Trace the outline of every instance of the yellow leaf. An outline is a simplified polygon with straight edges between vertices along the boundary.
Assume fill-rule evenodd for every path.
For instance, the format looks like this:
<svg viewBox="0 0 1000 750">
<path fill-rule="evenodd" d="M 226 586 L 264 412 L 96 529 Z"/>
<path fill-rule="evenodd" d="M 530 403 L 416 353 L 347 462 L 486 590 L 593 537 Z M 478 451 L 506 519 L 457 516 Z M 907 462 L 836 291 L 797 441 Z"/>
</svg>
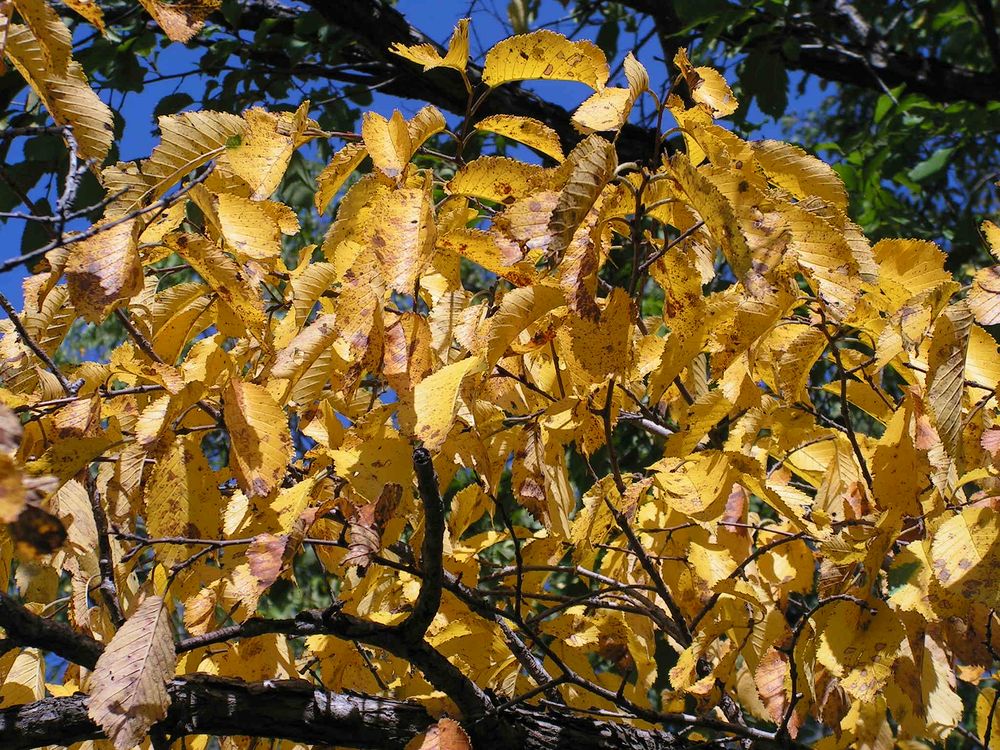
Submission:
<svg viewBox="0 0 1000 750">
<path fill-rule="evenodd" d="M 111 111 L 90 87 L 80 64 L 72 60 L 62 69 L 52 68 L 47 62 L 43 47 L 27 26 L 13 24 L 8 27 L 4 52 L 42 101 L 56 123 L 72 128 L 78 155 L 85 159 L 93 159 L 98 166 L 108 154 L 113 138 L 113 117 Z"/>
<path fill-rule="evenodd" d="M 754 682 L 768 715 L 773 722 L 780 723 L 785 713 L 788 699 L 788 690 L 785 683 L 790 683 L 789 674 L 789 660 L 787 655 L 771 646 L 763 655 L 753 675 Z"/>
<path fill-rule="evenodd" d="M 391 118 L 387 119 L 376 112 L 367 112 L 363 114 L 361 130 L 365 146 L 373 161 L 375 167 L 389 177 L 395 178 L 400 175 L 408 163 L 412 152 L 411 141 L 407 124 L 399 111 L 395 110 Z"/>
<path fill-rule="evenodd" d="M 519 261 L 518 256 L 512 253 L 508 243 L 502 243 L 496 234 L 474 229 L 457 229 L 438 237 L 438 250 L 447 249 L 475 263 L 518 286 L 527 286 L 536 281 L 538 275 L 531 263 L 527 261 Z"/>
<path fill-rule="evenodd" d="M 991 221 L 986 220 L 981 226 L 982 232 L 989 246 L 990 251 L 996 260 L 1000 260 L 1000 226 Z"/>
<path fill-rule="evenodd" d="M 1000 265 L 979 269 L 976 273 L 973 283 L 968 295 L 968 304 L 978 323 L 982 325 L 995 325 L 1000 323 Z"/>
<path fill-rule="evenodd" d="M 9 653 L 13 660 L 3 675 L 2 684 L 0 684 L 0 703 L 6 707 L 34 702 L 45 697 L 45 686 L 44 682 L 45 666 L 45 660 L 40 650 L 33 648 L 26 648 L 19 651 L 16 649 Z"/>
<path fill-rule="evenodd" d="M 474 126 L 477 130 L 495 133 L 528 146 L 560 162 L 564 159 L 563 151 L 558 135 L 552 128 L 540 121 L 531 117 L 510 115 L 492 115 L 481 120 Z"/>
<path fill-rule="evenodd" d="M 441 112 L 435 107 L 428 105 L 421 108 L 407 123 L 407 129 L 410 139 L 410 159 L 429 138 L 445 129 L 447 124 Z"/>
<path fill-rule="evenodd" d="M 1000 746 L 1000 711 L 997 707 L 997 690 L 992 687 L 983 687 L 976 696 L 976 733 L 986 748 Z"/>
<path fill-rule="evenodd" d="M 186 536 L 197 538 L 215 538 L 219 531 L 218 517 L 222 499 L 217 487 L 218 479 L 211 469 L 200 448 L 200 441 L 190 436 L 177 436 L 156 459 L 144 491 L 144 504 L 147 534 L 156 537 Z M 166 545 L 157 549 L 159 561 L 168 564 L 182 560 L 197 550 L 177 545 Z"/>
<path fill-rule="evenodd" d="M 463 18 L 458 21 L 449 42 L 447 52 L 441 66 L 453 68 L 460 71 L 464 71 L 467 64 L 469 53 L 469 45 L 468 36 L 469 18 Z"/>
<path fill-rule="evenodd" d="M 114 218 L 130 213 L 160 197 L 190 172 L 223 153 L 231 139 L 244 133 L 248 125 L 243 118 L 226 113 L 202 111 L 159 117 L 158 122 L 161 133 L 161 142 L 153 150 L 149 158 L 137 163 L 121 162 L 104 170 L 102 174 L 103 184 L 110 195 L 117 196 L 106 210 L 105 218 Z"/>
<path fill-rule="evenodd" d="M 997 608 L 1000 604 L 1000 589 L 995 585 L 1000 569 L 1000 532 L 995 511 L 988 507 L 967 507 L 944 522 L 934 534 L 931 546 L 931 560 L 936 577 L 947 591 L 960 595 L 967 601 L 980 603 L 990 608 Z"/>
<path fill-rule="evenodd" d="M 109 430 L 101 436 L 66 438 L 52 442 L 41 457 L 26 463 L 26 467 L 31 473 L 52 475 L 64 481 L 73 477 L 120 439 L 121 435 Z"/>
<path fill-rule="evenodd" d="M 578 131 L 584 133 L 617 130 L 625 123 L 631 110 L 634 99 L 629 88 L 607 87 L 596 92 L 581 104 L 574 113 L 571 121 Z"/>
<path fill-rule="evenodd" d="M 271 371 L 271 377 L 288 381 L 289 398 L 301 407 L 318 399 L 325 385 L 334 372 L 342 369 L 344 364 L 332 345 L 340 333 L 335 325 L 336 315 L 326 314 L 317 317 L 315 321 L 298 333 L 288 346 L 278 353 Z"/>
<path fill-rule="evenodd" d="M 98 661 L 90 680 L 90 697 L 88 703 L 88 716 L 108 734 L 116 750 L 127 750 L 146 738 L 149 727 L 166 716 L 170 701 L 165 685 L 173 675 L 176 660 L 169 613 L 160 597 L 151 596 L 146 598 L 110 641 Z"/>
<path fill-rule="evenodd" d="M 382 276 L 389 288 L 404 294 L 413 294 L 418 279 L 423 272 L 434 251 L 436 232 L 430 183 L 420 187 L 405 187 L 394 190 L 385 198 L 379 207 L 380 221 L 373 234 L 371 244 L 381 265 Z"/>
<path fill-rule="evenodd" d="M 513 290 L 503 296 L 497 311 L 489 320 L 490 326 L 486 341 L 485 362 L 488 370 L 491 370 L 505 353 L 512 342 L 528 327 L 545 314 L 563 303 L 563 296 L 559 288 L 537 285 Z"/>
<path fill-rule="evenodd" d="M 143 271 L 137 248 L 137 233 L 142 227 L 135 219 L 113 225 L 75 244 L 65 271 L 71 299 L 76 310 L 89 322 L 100 323 L 117 301 L 129 299 L 143 289 Z"/>
<path fill-rule="evenodd" d="M 188 282 L 173 286 L 157 294 L 153 303 L 150 327 L 152 332 L 152 341 L 154 349 L 165 362 L 173 363 L 189 340 L 213 324 L 212 306 L 213 300 L 208 286 L 198 283 Z"/>
<path fill-rule="evenodd" d="M 842 210 L 846 210 L 848 204 L 847 193 L 842 181 L 832 167 L 801 149 L 790 144 L 772 140 L 750 142 L 755 157 L 771 181 L 800 199 L 815 196 L 827 201 Z"/>
<path fill-rule="evenodd" d="M 800 204 L 782 204 L 779 208 L 780 213 L 787 219 L 791 237 L 789 248 L 794 253 L 799 265 L 813 281 L 816 293 L 826 305 L 828 317 L 838 321 L 845 319 L 855 309 L 861 288 L 861 276 L 858 261 L 843 234 L 822 217 L 807 210 Z"/>
<path fill-rule="evenodd" d="M 729 115 L 736 111 L 738 104 L 723 76 L 713 68 L 707 67 L 693 67 L 688 59 L 686 48 L 680 48 L 675 56 L 674 63 L 680 70 L 685 79 L 692 97 L 697 104 L 704 107 L 716 118 Z"/>
<path fill-rule="evenodd" d="M 601 192 L 613 176 L 617 165 L 617 156 L 613 145 L 599 136 L 591 135 L 574 148 L 560 169 L 568 169 L 568 178 L 561 191 L 549 223 L 549 228 L 552 238 L 546 252 L 556 261 L 561 260 L 577 230 L 597 201 Z"/>
<path fill-rule="evenodd" d="M 103 12 L 98 4 L 97 0 L 65 0 L 65 5 L 73 10 L 90 23 L 97 27 L 102 34 L 105 32 L 105 26 Z"/>
<path fill-rule="evenodd" d="M 232 310 L 246 328 L 255 335 L 262 336 L 267 326 L 263 303 L 256 278 L 241 264 L 232 259 L 206 238 L 195 235 L 182 235 L 171 242 L 172 246 L 210 286 L 215 294 Z"/>
<path fill-rule="evenodd" d="M 435 47 L 428 43 L 413 45 L 406 45 L 396 42 L 391 49 L 393 53 L 422 66 L 425 72 L 438 67 L 448 67 L 461 72 L 465 71 L 468 58 L 468 32 L 469 18 L 459 19 L 456 25 L 449 43 L 446 55 L 442 57 Z"/>
<path fill-rule="evenodd" d="M 159 0 L 139 0 L 144 7 L 156 21 L 171 40 L 177 42 L 188 42 L 202 27 L 207 17 L 217 10 L 221 4 L 221 0 L 186 0 L 182 3 L 166 3 Z"/>
<path fill-rule="evenodd" d="M 224 392 L 223 414 L 231 442 L 231 467 L 248 497 L 268 495 L 280 485 L 292 456 L 292 444 L 286 415 L 265 388 L 233 378 Z"/>
<path fill-rule="evenodd" d="M 691 452 L 716 424 L 726 416 L 733 406 L 719 389 L 707 393 L 698 399 L 689 407 L 686 415 L 680 419 L 679 431 L 668 438 L 664 450 L 665 455 L 682 457 Z"/>
<path fill-rule="evenodd" d="M 290 487 L 281 489 L 271 506 L 278 516 L 278 526 L 277 533 L 282 534 L 287 534 L 291 532 L 295 523 L 308 507 L 318 481 L 314 478 L 307 478 Z"/>
<path fill-rule="evenodd" d="M 918 517 L 922 511 L 919 499 L 923 491 L 928 468 L 926 457 L 916 449 L 908 430 L 912 409 L 901 408 L 894 413 L 874 450 L 871 465 L 874 498 L 880 507 Z"/>
<path fill-rule="evenodd" d="M 559 80 L 580 82 L 596 90 L 603 88 L 609 76 L 608 64 L 604 53 L 590 41 L 571 41 L 560 34 L 545 29 L 511 37 L 498 43 L 487 52 L 483 73 L 483 82 L 492 88 L 507 82 L 526 80 Z"/>
<path fill-rule="evenodd" d="M 662 491 L 666 504 L 684 514 L 699 519 L 717 519 L 723 511 L 734 482 L 741 479 L 735 456 L 713 450 L 708 450 L 693 454 L 685 459 L 666 458 L 649 468 L 656 471 L 655 481 Z"/>
<path fill-rule="evenodd" d="M 482 360 L 477 357 L 470 357 L 452 364 L 447 365 L 418 383 L 414 390 L 414 409 L 417 416 L 415 431 L 416 437 L 424 442 L 425 447 L 431 451 L 436 451 L 444 444 L 455 418 L 459 404 L 459 396 L 462 383 L 466 376 L 483 366 Z"/>
<path fill-rule="evenodd" d="M 931 241 L 897 239 L 880 241 L 874 245 L 873 251 L 879 271 L 878 284 L 878 295 L 869 296 L 880 309 L 889 312 L 895 312 L 907 301 L 920 294 L 931 291 L 951 282 L 953 277 L 944 269 L 945 254 Z"/>
<path fill-rule="evenodd" d="M 434 363 L 431 352 L 431 333 L 427 318 L 412 312 L 407 312 L 398 317 L 395 322 L 387 326 L 385 333 L 385 352 L 382 371 L 389 385 L 399 396 L 401 406 L 412 406 L 412 392 L 415 385 L 432 371 Z"/>
<path fill-rule="evenodd" d="M 881 601 L 863 606 L 847 601 L 837 601 L 820 609 L 814 619 L 819 642 L 816 653 L 817 660 L 840 678 L 841 686 L 857 701 L 872 701 L 881 691 L 891 676 L 892 667 L 902 643 L 904 630 L 898 616 Z"/>
<path fill-rule="evenodd" d="M 314 204 L 318 212 L 323 213 L 331 200 L 350 176 L 358 167 L 368 155 L 367 149 L 363 143 L 349 143 L 332 156 L 330 163 L 317 175 L 317 189 L 314 199 Z"/>
<path fill-rule="evenodd" d="M 614 483 L 613 477 L 609 475 L 596 483 L 581 497 L 582 505 L 573 521 L 570 539 L 579 553 L 592 550 L 595 545 L 605 543 L 615 525 L 615 520 L 607 499 L 611 506 L 618 508 L 621 504 L 621 497 Z"/>
<path fill-rule="evenodd" d="M 526 196 L 544 184 L 546 177 L 546 170 L 541 167 L 520 162 L 504 157 L 484 156 L 467 163 L 457 172 L 446 187 L 451 194 L 471 196 L 509 205 L 518 199 Z"/>
<path fill-rule="evenodd" d="M 625 124 L 635 102 L 641 94 L 649 89 L 649 76 L 643 65 L 629 52 L 624 59 L 623 66 L 629 86 L 625 88 L 608 87 L 598 91 L 581 104 L 572 117 L 572 123 L 580 131 L 586 133 L 597 131 L 617 130 Z"/>
<path fill-rule="evenodd" d="M 696 210 L 713 238 L 719 243 L 734 274 L 740 279 L 749 270 L 751 258 L 746 239 L 739 229 L 733 207 L 721 192 L 707 177 L 694 167 L 685 155 L 678 153 L 671 158 L 670 165 L 671 173 L 678 182 L 686 197 L 691 208 Z"/>
<path fill-rule="evenodd" d="M 643 93 L 649 90 L 649 75 L 642 63 L 637 60 L 630 50 L 626 55 L 623 61 L 623 69 L 634 101 Z"/>
<path fill-rule="evenodd" d="M 45 0 L 14 0 L 13 4 L 23 20 L 39 43 L 48 69 L 56 73 L 64 72 L 70 63 L 72 40 L 69 30 L 57 13 Z"/>
<path fill-rule="evenodd" d="M 930 410 L 945 448 L 952 457 L 956 457 L 959 448 L 962 425 L 962 402 L 965 389 L 965 366 L 973 317 L 966 302 L 960 301 L 948 307 L 935 321 L 928 359 L 927 394 Z"/>
<path fill-rule="evenodd" d="M 22 472 L 11 456 L 5 453 L 0 453 L 0 523 L 10 523 L 15 522 L 25 506 L 26 494 Z"/>
<path fill-rule="evenodd" d="M 250 198 L 254 200 L 269 198 L 279 186 L 295 150 L 312 139 L 325 135 L 316 122 L 308 118 L 309 100 L 302 102 L 294 113 L 288 112 L 273 113 L 257 108 L 249 110 L 244 114 L 245 127 L 239 134 L 238 145 L 225 149 L 220 160 L 250 188 Z"/>
<path fill-rule="evenodd" d="M 292 232 L 283 232 L 279 223 L 284 205 L 267 201 L 254 201 L 231 194 L 220 194 L 218 198 L 217 210 L 226 248 L 237 257 L 262 261 L 274 260 L 281 254 L 281 234 L 293 234 L 299 230 L 297 220 Z"/>
<path fill-rule="evenodd" d="M 612 292 L 597 320 L 573 316 L 569 320 L 569 325 L 558 329 L 560 351 L 564 351 L 591 383 L 600 383 L 612 374 L 626 375 L 629 371 L 633 354 L 631 337 L 633 317 L 631 300 L 624 289 L 616 287 Z"/>
<path fill-rule="evenodd" d="M 336 308 L 337 326 L 340 335 L 337 345 L 339 355 L 348 361 L 348 370 L 345 376 L 345 389 L 350 391 L 365 370 L 377 366 L 382 353 L 383 319 L 382 315 L 384 284 L 374 252 L 371 248 L 364 248 L 344 274 Z"/>
</svg>

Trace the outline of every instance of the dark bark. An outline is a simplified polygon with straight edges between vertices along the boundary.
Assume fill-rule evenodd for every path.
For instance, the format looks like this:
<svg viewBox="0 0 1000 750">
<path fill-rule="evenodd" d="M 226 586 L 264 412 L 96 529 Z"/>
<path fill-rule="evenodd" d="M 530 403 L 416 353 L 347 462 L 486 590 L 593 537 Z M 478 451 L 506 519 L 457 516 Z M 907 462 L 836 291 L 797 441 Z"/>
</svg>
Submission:
<svg viewBox="0 0 1000 750">
<path fill-rule="evenodd" d="M 58 655 L 67 660 L 92 670 L 103 650 L 103 645 L 90 637 L 76 631 L 66 624 L 38 616 L 30 612 L 6 594 L 0 593 L 0 625 L 6 631 L 6 647 L 31 647 L 40 648 Z"/>
<path fill-rule="evenodd" d="M 195 734 L 252 736 L 354 748 L 401 748 L 435 721 L 419 705 L 380 698 L 325 692 L 304 681 L 267 681 L 255 684 L 224 678 L 197 675 L 173 680 L 168 687 L 172 700 L 167 717 L 153 729 L 172 738 Z M 517 729 L 516 747 L 528 750 L 670 750 L 683 747 L 685 743 L 666 732 L 642 730 L 615 723 L 521 706 L 510 710 L 507 723 Z M 0 746 L 7 750 L 22 750 L 49 745 L 64 745 L 104 736 L 88 716 L 84 694 L 70 697 L 48 699 L 0 710 Z M 497 747 L 494 742 L 477 747 Z"/>
<path fill-rule="evenodd" d="M 744 49 L 764 47 L 781 55 L 786 66 L 828 80 L 881 92 L 884 86 L 906 85 L 909 90 L 942 102 L 965 101 L 981 104 L 996 100 L 1000 89 L 1000 71 L 979 71 L 958 67 L 908 48 L 897 48 L 884 43 L 871 31 L 861 39 L 840 31 L 851 22 L 842 11 L 815 23 L 800 18 L 780 20 L 764 12 L 723 33 L 723 41 Z M 454 71 L 438 70 L 427 72 L 388 51 L 394 43 L 412 44 L 433 43 L 393 7 L 382 0 L 306 0 L 331 26 L 341 29 L 353 43 L 345 53 L 349 62 L 377 64 L 377 69 L 365 68 L 382 93 L 428 102 L 453 113 L 464 114 L 467 102 L 466 93 Z M 507 84 L 490 93 L 477 115 L 508 114 L 534 117 L 553 127 L 567 146 L 575 144 L 581 137 L 571 124 L 572 113 L 517 85 Z M 623 4 L 655 21 L 661 42 L 672 61 L 672 52 L 698 34 L 697 29 L 686 29 L 682 40 L 671 33 L 683 25 L 669 0 L 626 0 Z M 616 139 L 621 161 L 656 159 L 652 130 L 627 123 Z M 277 11 L 275 4 L 246 3 L 246 18 L 256 21 L 270 12 L 287 15 L 287 9 Z M 783 43 L 791 37 L 798 42 L 795 55 L 785 53 Z M 470 65 L 470 78 L 477 83 L 479 68 Z"/>
<path fill-rule="evenodd" d="M 922 94 L 935 101 L 945 102 L 966 101 L 983 105 L 1000 97 L 1000 70 L 980 71 L 958 67 L 933 56 L 921 54 L 914 48 L 901 48 L 888 45 L 868 26 L 863 36 L 840 33 L 845 26 L 856 32 L 860 16 L 849 2 L 837 2 L 832 12 L 819 2 L 809 16 L 779 19 L 765 11 L 723 33 L 722 40 L 730 44 L 740 44 L 745 52 L 753 48 L 769 49 L 780 55 L 788 69 L 801 71 L 828 80 L 876 91 L 882 91 L 882 84 L 893 86 L 905 84 L 909 91 Z M 677 16 L 671 0 L 624 0 L 623 5 L 649 17 L 664 29 L 677 28 Z M 782 44 L 790 38 L 798 43 L 795 55 L 788 54 Z"/>
</svg>

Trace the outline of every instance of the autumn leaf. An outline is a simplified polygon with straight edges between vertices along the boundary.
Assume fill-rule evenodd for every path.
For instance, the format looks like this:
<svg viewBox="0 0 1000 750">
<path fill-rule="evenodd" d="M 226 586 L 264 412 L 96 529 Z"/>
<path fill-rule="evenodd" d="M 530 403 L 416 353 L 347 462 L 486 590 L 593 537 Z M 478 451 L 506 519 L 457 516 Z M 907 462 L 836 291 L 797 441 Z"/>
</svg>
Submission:
<svg viewBox="0 0 1000 750">
<path fill-rule="evenodd" d="M 187 42 L 201 29 L 206 18 L 219 8 L 220 0 L 187 0 L 183 3 L 168 4 L 155 0 L 140 0 L 143 6 L 157 22 L 172 41 L 179 42 Z"/>
<path fill-rule="evenodd" d="M 78 243 L 66 267 L 66 274 L 71 300 L 78 311 L 88 320 L 95 323 L 102 321 L 115 302 L 132 297 L 142 289 L 143 283 L 142 267 L 137 248 L 137 231 L 142 227 L 134 220 L 129 220 L 114 225 Z"/>
<path fill-rule="evenodd" d="M 564 159 L 562 147 L 557 134 L 552 128 L 540 121 L 529 117 L 506 115 L 494 115 L 483 119 L 476 123 L 475 128 L 481 131 L 491 132 L 521 143 L 534 149 L 560 162 Z"/>
<path fill-rule="evenodd" d="M 465 377 L 483 366 L 483 362 L 477 357 L 471 357 L 446 366 L 419 382 L 414 390 L 414 409 L 418 419 L 414 432 L 429 450 L 436 450 L 443 444 L 454 421 L 459 405 L 460 390 Z"/>
<path fill-rule="evenodd" d="M 292 446 L 285 414 L 265 388 L 233 378 L 225 391 L 223 415 L 232 440 L 233 468 L 248 496 L 268 495 L 277 488 L 285 474 L 286 466 L 292 455 Z"/>
<path fill-rule="evenodd" d="M 468 50 L 469 18 L 458 20 L 448 45 L 446 53 L 443 58 L 431 44 L 406 45 L 396 42 L 390 51 L 415 63 L 422 65 L 424 72 L 438 67 L 448 67 L 464 73 L 468 57 Z"/>
<path fill-rule="evenodd" d="M 617 165 L 615 152 L 611 144 L 599 136 L 589 136 L 576 147 L 567 158 L 565 164 L 569 169 L 568 179 L 562 189 L 549 221 L 549 229 L 553 236 L 547 250 L 548 254 L 557 261 L 561 259 L 576 231 L 594 205 L 605 186 L 612 176 Z"/>
<path fill-rule="evenodd" d="M 348 530 L 349 540 L 348 554 L 343 561 L 344 566 L 357 566 L 363 571 L 369 566 L 382 547 L 381 535 L 389 519 L 393 514 L 401 499 L 403 489 L 399 484 L 391 483 L 386 485 L 377 501 L 356 508 L 350 517 Z"/>
<path fill-rule="evenodd" d="M 860 701 L 871 701 L 890 679 L 892 665 L 900 647 L 904 632 L 897 615 L 882 603 L 876 603 L 871 609 L 853 602 L 838 601 L 822 609 L 817 616 L 817 629 L 819 633 L 817 659 L 841 679 L 841 684 L 850 695 Z"/>
<path fill-rule="evenodd" d="M 322 213 L 339 190 L 350 176 L 367 157 L 369 153 L 363 143 L 349 143 L 333 155 L 330 162 L 317 177 L 317 189 L 314 199 L 316 210 Z"/>
<path fill-rule="evenodd" d="M 160 117 L 158 121 L 162 141 L 153 150 L 150 157 L 137 163 L 121 162 L 102 171 L 103 184 L 114 199 L 104 215 L 109 219 L 126 215 L 160 197 L 186 175 L 224 152 L 231 139 L 242 136 L 248 126 L 243 118 L 225 113 L 203 111 Z"/>
<path fill-rule="evenodd" d="M 709 67 L 696 67 L 692 66 L 687 56 L 687 48 L 680 48 L 675 56 L 674 63 L 680 70 L 695 102 L 707 109 L 713 117 L 721 117 L 729 115 L 736 111 L 738 104 L 725 80 L 718 71 Z"/>
<path fill-rule="evenodd" d="M 89 717 L 106 732 L 117 750 L 125 750 L 139 743 L 153 724 L 165 717 L 170 701 L 165 685 L 174 674 L 175 654 L 168 612 L 161 597 L 148 596 L 111 640 L 98 661 L 90 680 Z"/>
<path fill-rule="evenodd" d="M 472 750 L 471 740 L 458 722 L 447 718 L 442 718 L 427 731 L 418 750 Z"/>
<path fill-rule="evenodd" d="M 483 71 L 483 82 L 492 88 L 507 82 L 525 80 L 554 80 L 577 81 L 597 90 L 603 87 L 609 75 L 608 65 L 605 56 L 597 46 L 588 41 L 574 42 L 557 33 L 545 29 L 512 37 L 497 44 L 487 53 Z"/>
<path fill-rule="evenodd" d="M 51 721 L 38 743 L 85 745 L 95 725 L 116 749 L 143 745 L 164 716 L 184 711 L 196 746 L 243 747 L 233 730 L 289 742 L 316 734 L 298 719 L 266 722 L 308 676 L 330 711 L 330 740 L 458 750 L 513 742 L 524 727 L 535 745 L 558 745 L 566 731 L 627 746 L 674 741 L 645 726 L 657 713 L 690 742 L 873 747 L 961 744 L 973 723 L 983 742 L 997 739 L 995 674 L 1000 465 L 1000 350 L 987 328 L 998 321 L 1000 228 L 984 221 L 980 235 L 994 260 L 970 259 L 957 280 L 941 247 L 922 239 L 869 239 L 851 215 L 885 229 L 879 206 L 863 201 L 851 157 L 835 169 L 800 147 L 775 140 L 749 141 L 717 120 L 738 111 L 734 91 L 755 92 L 676 52 L 673 87 L 623 49 L 617 86 L 599 47 L 543 29 L 498 42 L 480 69 L 469 67 L 471 24 L 460 20 L 445 51 L 403 26 L 388 3 L 365 8 L 400 43 L 374 68 L 361 59 L 371 39 L 329 48 L 322 70 L 385 91 L 438 92 L 412 114 L 364 111 L 353 133 L 332 90 L 317 107 L 279 94 L 287 80 L 267 81 L 267 95 L 291 105 L 234 114 L 195 110 L 159 118 L 161 138 L 146 158 L 98 170 L 112 145 L 111 117 L 75 63 L 110 43 L 122 55 L 172 40 L 214 42 L 219 24 L 260 24 L 258 39 L 327 42 L 328 9 L 268 20 L 211 0 L 144 0 L 125 21 L 83 1 L 0 0 L 0 46 L 26 83 L 28 109 L 0 135 L 16 153 L 64 165 L 56 183 L 11 164 L 9 188 L 33 198 L 46 184 L 61 194 L 53 209 L 25 207 L 51 234 L 43 253 L 29 251 L 19 310 L 0 295 L 0 564 L 0 626 L 10 647 L 0 657 L 0 702 L 23 726 L 22 745 L 41 731 L 33 716 L 59 716 L 86 692 L 91 730 Z M 558 122 L 540 114 L 549 80 L 582 83 L 573 113 Z M 315 49 L 287 47 L 297 77 L 316 75 Z M 531 29 L 535 3 L 515 0 L 507 10 L 518 30 Z M 139 47 L 118 39 L 124 23 L 147 29 Z M 358 707 L 378 701 L 379 715 L 359 731 Z M 87 209 L 93 178 L 100 171 L 104 198 Z M 231 100 L 234 72 L 207 99 Z M 586 733 L 567 723 L 572 712 L 588 714 Z M 183 90 L 159 109 L 185 108 Z M 173 623 L 187 630 L 175 651 Z"/>
<path fill-rule="evenodd" d="M 44 46 L 27 26 L 12 23 L 6 31 L 5 54 L 43 102 L 57 124 L 72 128 L 78 155 L 85 159 L 92 159 L 98 164 L 104 161 L 112 142 L 112 112 L 89 87 L 82 68 L 78 62 L 70 60 L 64 68 L 53 67 L 46 59 L 54 45 Z"/>
<path fill-rule="evenodd" d="M 993 583 L 1000 561 L 998 554 L 998 536 L 1000 532 L 994 512 L 990 508 L 978 507 L 969 507 L 945 520 L 934 534 L 931 547 L 931 559 L 936 577 L 946 589 L 957 593 L 967 600 L 979 602 L 992 608 L 1000 604 L 1000 598 Z"/>
</svg>

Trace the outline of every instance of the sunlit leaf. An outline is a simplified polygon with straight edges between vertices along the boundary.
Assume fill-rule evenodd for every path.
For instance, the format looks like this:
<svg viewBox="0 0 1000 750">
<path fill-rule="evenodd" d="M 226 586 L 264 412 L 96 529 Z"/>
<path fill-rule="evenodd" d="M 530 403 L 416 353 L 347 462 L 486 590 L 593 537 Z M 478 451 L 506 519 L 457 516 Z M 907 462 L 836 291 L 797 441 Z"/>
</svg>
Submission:
<svg viewBox="0 0 1000 750">
<path fill-rule="evenodd" d="M 508 82 L 524 80 L 559 80 L 580 82 L 596 90 L 603 88 L 609 76 L 608 64 L 602 51 L 590 41 L 571 41 L 559 34 L 544 29 L 501 41 L 487 52 L 483 73 L 483 82 L 492 87 Z"/>
</svg>

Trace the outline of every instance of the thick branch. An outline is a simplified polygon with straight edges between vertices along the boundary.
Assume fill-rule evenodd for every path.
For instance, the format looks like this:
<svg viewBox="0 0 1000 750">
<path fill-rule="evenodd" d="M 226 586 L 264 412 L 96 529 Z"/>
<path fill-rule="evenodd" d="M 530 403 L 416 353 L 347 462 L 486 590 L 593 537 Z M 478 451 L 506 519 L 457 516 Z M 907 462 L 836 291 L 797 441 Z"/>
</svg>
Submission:
<svg viewBox="0 0 1000 750">
<path fill-rule="evenodd" d="M 21 647 L 33 647 L 43 649 L 92 670 L 103 650 L 103 645 L 90 637 L 75 631 L 69 626 L 57 621 L 41 617 L 32 613 L 6 594 L 0 593 L 0 624 L 6 632 L 6 638 L 8 642 Z M 7 747 L 1 741 L 0 747 Z"/>
<path fill-rule="evenodd" d="M 729 44 L 773 50 L 781 56 L 786 67 L 814 75 L 820 78 L 881 92 L 883 84 L 890 86 L 905 85 L 909 91 L 922 94 L 935 101 L 945 102 L 964 101 L 981 104 L 997 100 L 1000 89 L 1000 71 L 978 71 L 955 66 L 938 58 L 918 53 L 916 44 L 905 48 L 892 47 L 869 34 L 862 40 L 854 39 L 846 41 L 839 37 L 832 23 L 815 23 L 789 18 L 780 21 L 769 13 L 759 13 L 724 31 L 720 37 Z M 624 0 L 624 5 L 651 18 L 665 28 L 677 28 L 671 25 L 673 4 L 665 0 Z M 791 55 L 783 44 L 789 40 L 798 42 Z"/>
<path fill-rule="evenodd" d="M 155 728 L 173 738 L 194 734 L 255 736 L 354 748 L 400 748 L 434 721 L 421 706 L 372 696 L 345 695 L 321 691 L 305 681 L 268 681 L 248 684 L 238 680 L 198 675 L 173 680 L 168 687 L 172 702 L 166 719 Z M 667 732 L 643 730 L 611 722 L 519 706 L 510 709 L 510 723 L 518 728 L 517 747 L 530 750 L 674 750 L 686 744 Z M 103 736 L 87 715 L 86 696 L 47 699 L 0 710 L 0 746 L 8 750 L 22 750 L 49 745 L 66 745 Z"/>
<path fill-rule="evenodd" d="M 383 0 L 307 0 L 309 4 L 330 24 L 343 30 L 347 36 L 356 42 L 354 53 L 357 62 L 377 61 L 385 66 L 380 76 L 379 91 L 404 98 L 422 100 L 457 114 L 464 114 L 467 104 L 467 95 L 457 74 L 450 70 L 433 70 L 425 73 L 420 66 L 408 62 L 388 51 L 397 42 L 408 45 L 434 42 L 409 24 L 402 14 Z M 574 144 L 582 137 L 571 124 L 571 112 L 518 86 L 507 84 L 493 91 L 476 113 L 481 116 L 499 114 L 530 116 L 538 119 L 555 129 L 564 143 Z M 616 141 L 622 161 L 632 161 L 650 157 L 652 137 L 648 129 L 626 124 Z M 473 65 L 469 69 L 470 79 L 476 85 L 480 79 L 479 69 Z M 581 102 L 586 95 L 581 91 Z"/>
<path fill-rule="evenodd" d="M 422 577 L 420 591 L 412 613 L 400 626 L 400 633 L 404 640 L 415 642 L 423 637 L 439 609 L 443 582 L 443 540 L 445 525 L 442 500 L 430 453 L 421 447 L 413 451 L 413 464 L 417 480 L 419 494 L 424 508 L 424 535 L 421 559 Z"/>
</svg>

